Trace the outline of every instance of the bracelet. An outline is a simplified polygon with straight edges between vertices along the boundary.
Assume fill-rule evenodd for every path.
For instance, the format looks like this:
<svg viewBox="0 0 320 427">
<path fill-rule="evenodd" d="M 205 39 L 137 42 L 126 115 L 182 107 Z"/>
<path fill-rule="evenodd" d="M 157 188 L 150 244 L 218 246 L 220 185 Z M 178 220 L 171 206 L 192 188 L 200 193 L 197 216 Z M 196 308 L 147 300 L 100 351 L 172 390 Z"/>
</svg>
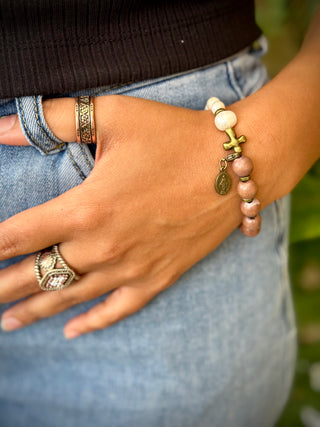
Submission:
<svg viewBox="0 0 320 427">
<path fill-rule="evenodd" d="M 243 134 L 238 138 L 233 127 L 237 124 L 237 118 L 234 112 L 225 110 L 225 104 L 215 97 L 211 97 L 207 102 L 205 109 L 211 110 L 215 117 L 215 124 L 218 129 L 225 132 L 229 136 L 229 141 L 223 143 L 223 147 L 226 151 L 233 150 L 233 153 L 229 154 L 219 162 L 219 172 L 215 181 L 215 189 L 218 194 L 223 195 L 227 194 L 231 187 L 231 177 L 226 171 L 228 163 L 232 162 L 232 167 L 233 171 L 239 178 L 239 182 L 237 186 L 237 191 L 241 199 L 240 209 L 243 215 L 242 222 L 240 226 L 242 233 L 249 237 L 254 237 L 260 232 L 261 222 L 261 216 L 259 215 L 260 207 L 260 201 L 255 197 L 258 190 L 256 183 L 251 179 L 251 175 L 253 168 L 252 160 L 246 156 L 242 156 L 242 149 L 240 145 L 246 142 L 246 138 Z"/>
</svg>

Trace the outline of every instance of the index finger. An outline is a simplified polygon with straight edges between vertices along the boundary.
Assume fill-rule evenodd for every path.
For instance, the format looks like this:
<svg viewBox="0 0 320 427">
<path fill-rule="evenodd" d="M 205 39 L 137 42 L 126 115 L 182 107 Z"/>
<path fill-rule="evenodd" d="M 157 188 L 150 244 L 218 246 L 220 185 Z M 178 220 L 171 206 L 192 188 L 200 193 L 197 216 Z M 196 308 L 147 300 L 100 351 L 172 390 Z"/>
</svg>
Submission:
<svg viewBox="0 0 320 427">
<path fill-rule="evenodd" d="M 16 214 L 0 224 L 0 260 L 11 258 L 20 255 L 28 254 L 42 249 L 57 243 L 68 240 L 76 225 L 79 208 L 77 198 L 70 193 L 76 194 L 77 188 L 74 188 L 60 196 L 45 203 Z"/>
<path fill-rule="evenodd" d="M 65 142 L 74 142 L 76 139 L 76 135 L 74 109 L 75 103 L 74 98 L 60 98 L 56 99 L 50 99 L 43 101 L 42 106 L 44 116 L 48 126 L 54 135 Z M 30 146 L 22 130 L 17 114 L 1 117 L 0 120 L 0 144 L 22 146 Z"/>
</svg>

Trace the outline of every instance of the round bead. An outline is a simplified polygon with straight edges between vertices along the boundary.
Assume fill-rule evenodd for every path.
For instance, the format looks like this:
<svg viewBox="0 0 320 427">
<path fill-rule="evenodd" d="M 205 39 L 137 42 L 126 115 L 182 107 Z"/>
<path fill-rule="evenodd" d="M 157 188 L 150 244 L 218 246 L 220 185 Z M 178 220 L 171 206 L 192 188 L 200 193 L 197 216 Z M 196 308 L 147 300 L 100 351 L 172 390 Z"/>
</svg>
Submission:
<svg viewBox="0 0 320 427">
<path fill-rule="evenodd" d="M 252 199 L 254 198 L 256 194 L 258 189 L 256 183 L 252 180 L 250 178 L 250 180 L 246 182 L 242 182 L 240 181 L 237 186 L 237 191 L 241 199 Z"/>
<path fill-rule="evenodd" d="M 231 111 L 221 111 L 215 118 L 215 124 L 216 126 L 219 130 L 224 131 L 231 128 L 235 126 L 237 122 L 237 119 L 235 113 Z"/>
<path fill-rule="evenodd" d="M 253 230 L 248 229 L 242 225 L 240 227 L 241 232 L 245 235 L 249 237 L 254 237 L 259 234 L 260 230 L 261 229 Z"/>
<path fill-rule="evenodd" d="M 253 165 L 251 160 L 248 156 L 243 156 L 239 158 L 234 160 L 232 164 L 232 168 L 236 175 L 240 177 L 245 177 L 250 175 L 253 169 Z"/>
<path fill-rule="evenodd" d="M 213 113 L 214 115 L 215 113 L 218 109 L 223 109 L 225 108 L 225 104 L 219 100 L 215 102 L 214 102 L 211 107 L 211 109 Z"/>
<path fill-rule="evenodd" d="M 243 215 L 250 217 L 254 217 L 255 216 L 259 213 L 260 209 L 260 201 L 256 198 L 254 198 L 252 202 L 248 203 L 247 202 L 241 201 L 240 206 L 241 211 Z"/>
<path fill-rule="evenodd" d="M 242 224 L 244 227 L 250 230 L 255 230 L 260 229 L 261 223 L 261 217 L 259 214 L 252 218 L 247 216 L 245 216 L 243 217 Z"/>
<path fill-rule="evenodd" d="M 212 109 L 212 105 L 216 102 L 221 101 L 216 97 L 213 97 L 209 98 L 206 104 L 205 110 L 206 108 L 206 110 L 210 110 Z"/>
</svg>

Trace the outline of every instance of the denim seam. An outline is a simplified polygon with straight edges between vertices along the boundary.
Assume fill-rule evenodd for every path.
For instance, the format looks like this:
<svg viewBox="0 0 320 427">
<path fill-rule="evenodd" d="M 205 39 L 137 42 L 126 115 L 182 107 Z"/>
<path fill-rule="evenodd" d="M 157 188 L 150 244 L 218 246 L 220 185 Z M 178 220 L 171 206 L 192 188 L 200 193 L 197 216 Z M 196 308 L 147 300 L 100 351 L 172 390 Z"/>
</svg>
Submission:
<svg viewBox="0 0 320 427">
<path fill-rule="evenodd" d="M 61 150 L 65 145 L 64 141 L 59 144 L 53 139 L 48 134 L 46 130 L 43 126 L 40 121 L 39 114 L 39 108 L 37 104 L 37 101 L 36 96 L 33 96 L 34 110 L 36 118 L 36 121 L 41 131 L 47 139 L 51 142 L 55 144 L 55 146 L 51 149 L 47 150 L 47 153 L 49 153 L 54 150 L 59 149 Z"/>
<path fill-rule="evenodd" d="M 168 81 L 174 81 L 174 80 L 185 76 L 192 73 L 203 70 L 201 66 L 201 68 L 198 68 L 180 72 L 180 73 L 171 74 L 166 76 L 160 77 L 154 79 L 150 79 L 144 80 L 140 82 L 133 82 L 127 84 L 128 88 L 127 87 L 128 91 L 133 90 L 131 89 L 135 90 L 143 88 L 147 88 L 149 86 L 155 87 L 157 85 L 162 84 Z M 135 84 L 137 83 L 137 85 L 132 88 L 130 86 L 131 84 Z M 210 65 L 208 65 L 207 68 L 210 68 Z M 111 89 L 117 89 L 115 88 L 117 87 L 113 88 Z"/>
<path fill-rule="evenodd" d="M 47 150 L 44 148 L 35 140 L 28 127 L 26 121 L 22 104 L 22 100 L 20 96 L 19 99 L 19 109 L 25 130 L 27 133 L 32 142 L 42 151 L 47 155 L 49 154 Z"/>
<path fill-rule="evenodd" d="M 103 89 L 100 91 L 95 93 L 94 96 L 95 96 L 115 90 L 119 88 L 128 86 L 128 89 L 131 90 L 130 85 L 137 85 L 133 88 L 134 90 L 138 89 L 145 88 L 152 85 L 153 86 L 163 83 L 167 81 L 173 81 L 173 80 L 198 71 L 202 71 L 204 69 L 211 68 L 213 64 L 209 64 L 204 67 L 199 67 L 189 70 L 184 71 L 177 73 L 152 79 L 142 80 L 141 82 L 137 81 L 132 81 L 125 83 L 113 86 L 107 89 Z"/>
<path fill-rule="evenodd" d="M 77 171 L 81 178 L 82 179 L 84 180 L 86 177 L 84 173 L 83 173 L 78 165 L 75 160 L 69 148 L 68 147 L 67 152 L 71 161 L 73 165 Z"/>
<path fill-rule="evenodd" d="M 94 94 L 94 96 L 99 96 L 100 94 L 107 93 L 111 91 L 119 88 L 122 87 L 128 86 L 135 82 L 132 81 L 130 81 L 125 83 L 114 85 L 108 88 L 102 89 Z"/>
<path fill-rule="evenodd" d="M 20 96 L 19 99 L 19 103 L 18 107 L 21 114 L 21 116 L 24 128 L 29 137 L 34 144 L 43 152 L 47 155 L 49 155 L 49 151 L 40 145 L 35 139 L 28 128 L 22 104 L 22 100 Z M 76 162 L 69 148 L 67 151 L 70 159 L 73 165 L 82 179 L 86 178 L 85 174 L 82 171 L 79 166 Z M 92 171 L 92 165 L 83 147 L 81 147 L 81 150 L 86 160 L 86 162 Z M 34 101 L 34 111 L 37 118 L 37 122 L 39 126 L 39 119 L 37 107 L 36 103 L 36 99 L 37 98 L 33 97 Z M 39 127 L 42 129 L 41 125 Z M 65 142 L 64 145 L 66 145 Z M 52 151 L 54 150 L 49 150 Z"/>
<path fill-rule="evenodd" d="M 239 99 L 243 99 L 246 96 L 243 91 L 239 84 L 237 79 L 235 73 L 234 67 L 231 61 L 227 61 L 229 62 L 226 62 L 226 69 L 229 82 L 231 87 L 236 93 L 239 98 Z"/>
<path fill-rule="evenodd" d="M 88 165 L 91 171 L 93 168 L 93 167 L 87 155 L 87 154 L 84 149 L 82 145 L 83 144 L 80 144 L 80 148 L 85 158 L 86 162 Z"/>
<path fill-rule="evenodd" d="M 276 245 L 276 252 L 281 259 L 283 250 L 282 249 L 282 242 L 284 238 L 283 231 L 282 231 L 284 226 L 283 223 L 283 216 L 281 213 L 281 209 L 279 205 L 279 201 L 275 199 L 275 202 L 271 205 L 273 206 L 274 214 L 276 218 L 274 229 Z"/>
</svg>

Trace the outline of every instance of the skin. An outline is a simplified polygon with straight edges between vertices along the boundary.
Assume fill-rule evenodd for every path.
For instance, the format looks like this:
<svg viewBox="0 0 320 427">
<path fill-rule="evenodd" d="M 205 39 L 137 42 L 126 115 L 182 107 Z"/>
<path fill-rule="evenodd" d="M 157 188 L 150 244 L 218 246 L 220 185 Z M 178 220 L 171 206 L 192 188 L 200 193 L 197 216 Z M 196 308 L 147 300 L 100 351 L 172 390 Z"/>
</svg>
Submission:
<svg viewBox="0 0 320 427">
<path fill-rule="evenodd" d="M 240 202 L 235 190 L 223 197 L 216 194 L 213 189 L 219 161 L 225 154 L 221 144 L 227 140 L 225 134 L 216 129 L 212 113 L 207 111 L 194 111 L 146 100 L 121 96 L 104 96 L 95 99 L 97 134 L 97 151 L 96 164 L 91 174 L 81 185 L 46 203 L 18 214 L 0 224 L 0 260 L 30 253 L 58 243 L 64 259 L 83 277 L 61 292 L 44 292 L 40 290 L 34 272 L 35 255 L 29 256 L 21 262 L 0 271 L 0 302 L 4 303 L 26 298 L 3 313 L 2 328 L 8 331 L 22 327 L 65 310 L 74 305 L 97 297 L 111 291 L 104 301 L 88 311 L 70 320 L 64 327 L 65 337 L 71 338 L 109 326 L 139 310 L 160 292 L 173 284 L 184 272 L 214 249 L 241 223 Z M 263 207 L 290 192 L 320 155 L 320 129 L 318 125 L 320 106 L 320 8 L 311 25 L 302 48 L 296 57 L 277 77 L 256 93 L 229 107 L 238 116 L 237 135 L 245 134 L 248 141 L 243 148 L 254 164 L 253 178 L 259 187 L 258 197 Z M 68 98 L 44 101 L 44 114 L 51 129 L 59 138 L 70 142 L 75 141 L 74 116 L 74 100 Z M 0 143 L 16 145 L 28 145 L 15 117 L 0 119 Z M 10 123 L 12 129 L 4 131 Z M 39 225 L 39 216 L 43 219 Z"/>
</svg>

